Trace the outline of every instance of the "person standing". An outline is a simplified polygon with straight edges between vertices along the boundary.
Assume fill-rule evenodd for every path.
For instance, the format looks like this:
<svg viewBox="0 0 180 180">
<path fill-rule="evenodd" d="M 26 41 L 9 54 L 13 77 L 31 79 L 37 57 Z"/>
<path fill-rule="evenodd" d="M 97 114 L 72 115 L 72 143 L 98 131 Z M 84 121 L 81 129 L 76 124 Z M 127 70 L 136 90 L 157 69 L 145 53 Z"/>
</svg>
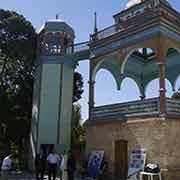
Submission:
<svg viewBox="0 0 180 180">
<path fill-rule="evenodd" d="M 36 180 L 39 180 L 39 176 L 41 167 L 39 166 L 41 166 L 40 161 L 40 155 L 38 154 L 36 154 L 35 161 L 35 170 L 36 176 Z"/>
<path fill-rule="evenodd" d="M 12 167 L 12 157 L 13 159 L 12 155 L 8 155 L 10 156 L 6 156 L 3 160 L 1 168 L 1 179 L 4 180 L 8 180 L 8 174 Z"/>
<path fill-rule="evenodd" d="M 66 152 L 64 152 L 62 156 L 61 165 L 60 164 L 62 175 L 62 180 L 67 180 L 68 179 L 67 174 L 67 160 L 68 158 Z"/>
<path fill-rule="evenodd" d="M 60 156 L 57 154 L 52 150 L 47 157 L 48 165 L 48 180 L 51 180 L 51 177 L 53 177 L 53 180 L 57 179 L 56 178 L 57 168 L 60 162 Z"/>
<path fill-rule="evenodd" d="M 35 166 L 36 176 L 36 180 L 40 180 L 39 179 L 43 180 L 44 178 L 45 167 L 46 163 L 46 159 L 45 159 L 41 156 L 39 155 L 41 154 L 37 154 L 35 158 Z"/>
<path fill-rule="evenodd" d="M 74 175 L 76 168 L 76 164 L 75 159 L 72 153 L 72 152 L 69 151 L 68 156 L 67 165 L 68 179 L 69 180 L 74 180 Z"/>
</svg>

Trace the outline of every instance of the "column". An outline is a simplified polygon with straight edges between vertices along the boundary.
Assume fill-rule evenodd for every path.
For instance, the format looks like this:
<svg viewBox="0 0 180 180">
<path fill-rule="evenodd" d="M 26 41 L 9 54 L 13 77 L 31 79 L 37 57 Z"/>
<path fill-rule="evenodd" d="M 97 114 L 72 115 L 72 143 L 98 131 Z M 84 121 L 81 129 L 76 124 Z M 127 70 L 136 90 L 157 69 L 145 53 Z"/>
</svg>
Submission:
<svg viewBox="0 0 180 180">
<path fill-rule="evenodd" d="M 157 48 L 157 53 L 156 51 L 157 55 L 158 64 L 159 76 L 159 86 L 160 90 L 159 88 L 160 96 L 160 105 L 159 105 L 160 107 L 159 108 L 160 114 L 165 114 L 166 112 L 166 96 L 165 92 L 166 94 L 165 83 L 165 53 L 164 49 L 160 44 Z"/>
<path fill-rule="evenodd" d="M 92 71 L 93 67 L 92 69 L 92 64 L 90 61 L 90 68 L 89 79 L 89 83 L 88 81 L 89 85 L 89 121 L 91 118 L 91 113 L 94 106 L 94 88 L 95 82 L 92 78 Z"/>
</svg>

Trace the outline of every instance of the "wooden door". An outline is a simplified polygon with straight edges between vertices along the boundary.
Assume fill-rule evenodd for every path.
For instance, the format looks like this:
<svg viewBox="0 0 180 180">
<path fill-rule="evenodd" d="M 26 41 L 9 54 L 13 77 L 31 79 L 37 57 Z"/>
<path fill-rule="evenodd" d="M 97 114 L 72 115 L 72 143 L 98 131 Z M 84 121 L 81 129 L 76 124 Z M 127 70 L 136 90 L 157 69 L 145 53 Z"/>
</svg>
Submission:
<svg viewBox="0 0 180 180">
<path fill-rule="evenodd" d="M 128 145 L 127 141 L 123 140 L 117 140 L 119 141 L 115 141 L 115 177 L 118 179 L 125 180 L 127 176 L 128 168 Z"/>
</svg>

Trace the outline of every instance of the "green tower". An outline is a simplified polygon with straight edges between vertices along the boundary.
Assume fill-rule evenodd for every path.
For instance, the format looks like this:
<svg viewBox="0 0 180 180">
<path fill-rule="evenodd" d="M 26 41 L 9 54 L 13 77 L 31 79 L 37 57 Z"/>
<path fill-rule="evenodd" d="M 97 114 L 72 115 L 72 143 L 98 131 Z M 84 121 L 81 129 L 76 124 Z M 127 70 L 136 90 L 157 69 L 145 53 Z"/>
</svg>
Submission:
<svg viewBox="0 0 180 180">
<path fill-rule="evenodd" d="M 73 87 L 73 75 L 76 62 L 70 58 L 65 55 L 73 51 L 73 44 L 75 36 L 72 28 L 65 22 L 59 19 L 47 21 L 41 29 L 39 33 L 38 42 L 38 54 L 37 58 L 35 62 L 36 68 L 34 87 L 32 118 L 31 141 L 31 148 L 33 156 L 40 151 L 41 147 L 49 148 L 52 144 L 55 147 L 56 151 L 61 152 L 69 149 L 70 145 L 71 129 L 72 99 Z"/>
</svg>

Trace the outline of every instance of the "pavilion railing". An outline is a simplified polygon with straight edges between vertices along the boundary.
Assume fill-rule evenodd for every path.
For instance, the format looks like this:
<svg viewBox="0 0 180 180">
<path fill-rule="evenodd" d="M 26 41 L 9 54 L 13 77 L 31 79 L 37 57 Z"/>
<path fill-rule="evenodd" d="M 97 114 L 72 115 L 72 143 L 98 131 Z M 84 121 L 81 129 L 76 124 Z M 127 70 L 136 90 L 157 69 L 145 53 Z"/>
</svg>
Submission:
<svg viewBox="0 0 180 180">
<path fill-rule="evenodd" d="M 160 113 L 159 111 L 159 107 L 160 103 L 159 98 L 153 98 L 151 99 L 150 99 L 135 101 L 123 103 L 106 105 L 97 107 L 94 107 L 92 110 L 91 117 L 92 121 L 94 119 L 101 119 L 122 118 L 135 116 L 152 115 L 156 115 Z M 180 100 L 176 100 L 168 98 L 166 98 L 166 113 L 167 115 L 171 115 L 180 116 Z"/>
<path fill-rule="evenodd" d="M 172 8 L 165 7 L 165 5 L 160 5 L 156 7 L 151 9 L 147 9 L 142 13 L 133 17 L 132 17 L 127 20 L 123 22 L 123 21 L 118 24 L 113 25 L 95 33 L 91 35 L 91 41 L 94 41 L 103 39 L 120 32 L 123 32 L 124 30 L 128 31 L 127 30 L 138 25 L 142 25 L 142 23 L 146 23 L 148 19 L 149 20 L 155 18 L 155 17 L 164 16 L 168 19 L 175 23 L 176 23 L 180 24 L 180 14 L 171 9 Z"/>
<path fill-rule="evenodd" d="M 110 117 L 116 118 L 115 117 L 119 118 L 120 117 L 125 117 L 143 115 L 154 114 L 158 114 L 159 110 L 159 98 L 151 98 L 153 99 L 142 100 L 130 102 L 124 103 L 114 104 L 101 106 L 99 107 L 95 107 L 93 108 L 91 116 L 92 116 L 92 119 L 102 119 Z"/>
<path fill-rule="evenodd" d="M 168 99 L 170 98 L 166 99 L 166 110 L 167 114 L 172 115 L 180 115 L 180 100 Z"/>
</svg>

